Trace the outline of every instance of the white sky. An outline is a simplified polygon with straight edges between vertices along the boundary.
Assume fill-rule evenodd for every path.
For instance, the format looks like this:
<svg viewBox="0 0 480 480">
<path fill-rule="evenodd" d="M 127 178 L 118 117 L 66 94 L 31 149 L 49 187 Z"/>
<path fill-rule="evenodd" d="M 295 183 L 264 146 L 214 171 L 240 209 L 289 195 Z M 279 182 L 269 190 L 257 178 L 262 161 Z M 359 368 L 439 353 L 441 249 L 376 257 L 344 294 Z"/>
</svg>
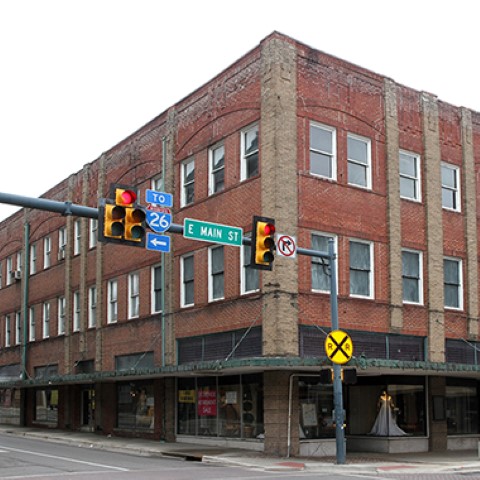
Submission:
<svg viewBox="0 0 480 480">
<path fill-rule="evenodd" d="M 387 76 L 402 84 L 438 95 L 441 100 L 480 111 L 480 86 L 478 6 L 470 0 L 237 0 L 0 0 L 0 192 L 37 197 L 91 161 L 227 67 L 275 30 L 290 36 L 312 47 Z M 0 220 L 19 208 L 0 204 Z"/>
</svg>

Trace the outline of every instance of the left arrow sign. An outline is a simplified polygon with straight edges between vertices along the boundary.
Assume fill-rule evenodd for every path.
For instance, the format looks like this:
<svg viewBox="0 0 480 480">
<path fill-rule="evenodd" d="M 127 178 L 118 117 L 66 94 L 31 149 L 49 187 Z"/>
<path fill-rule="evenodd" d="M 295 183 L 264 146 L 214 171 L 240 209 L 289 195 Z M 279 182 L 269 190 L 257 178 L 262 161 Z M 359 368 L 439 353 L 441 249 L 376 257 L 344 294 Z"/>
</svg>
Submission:
<svg viewBox="0 0 480 480">
<path fill-rule="evenodd" d="M 146 249 L 151 250 L 165 252 L 170 252 L 170 237 L 165 235 L 160 235 L 148 232 L 147 231 L 147 236 Z"/>
</svg>

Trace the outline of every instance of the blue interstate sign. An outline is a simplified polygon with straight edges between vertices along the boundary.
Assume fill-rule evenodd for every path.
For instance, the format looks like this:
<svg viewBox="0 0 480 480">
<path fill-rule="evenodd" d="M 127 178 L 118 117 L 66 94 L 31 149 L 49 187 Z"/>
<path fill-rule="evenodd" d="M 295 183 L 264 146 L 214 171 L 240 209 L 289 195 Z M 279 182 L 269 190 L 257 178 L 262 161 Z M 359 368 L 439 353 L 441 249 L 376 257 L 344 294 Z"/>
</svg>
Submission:
<svg viewBox="0 0 480 480">
<path fill-rule="evenodd" d="M 153 190 L 147 189 L 145 193 L 146 197 L 146 202 L 152 204 L 159 205 L 157 206 L 172 207 L 173 205 L 173 195 L 168 193 L 155 191 Z"/>
<path fill-rule="evenodd" d="M 147 237 L 146 248 L 149 250 L 164 252 L 170 252 L 170 237 L 165 235 L 160 235 L 153 233 L 147 232 Z"/>
<path fill-rule="evenodd" d="M 172 219 L 172 215 L 168 213 L 148 210 L 146 212 L 146 221 L 149 226 L 154 232 L 161 233 L 166 231 L 170 227 Z"/>
</svg>

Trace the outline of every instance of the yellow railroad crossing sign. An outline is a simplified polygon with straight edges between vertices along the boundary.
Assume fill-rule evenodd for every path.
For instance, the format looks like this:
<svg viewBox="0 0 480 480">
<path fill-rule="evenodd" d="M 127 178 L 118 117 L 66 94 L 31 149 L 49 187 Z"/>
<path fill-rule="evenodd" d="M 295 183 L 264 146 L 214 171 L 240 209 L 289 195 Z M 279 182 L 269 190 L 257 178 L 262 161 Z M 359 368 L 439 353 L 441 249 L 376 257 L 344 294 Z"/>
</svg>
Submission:
<svg viewBox="0 0 480 480">
<path fill-rule="evenodd" d="M 325 351 L 329 359 L 336 364 L 345 364 L 352 358 L 353 352 L 353 344 L 351 339 L 346 332 L 339 330 L 333 330 L 327 336 L 325 342 Z"/>
</svg>

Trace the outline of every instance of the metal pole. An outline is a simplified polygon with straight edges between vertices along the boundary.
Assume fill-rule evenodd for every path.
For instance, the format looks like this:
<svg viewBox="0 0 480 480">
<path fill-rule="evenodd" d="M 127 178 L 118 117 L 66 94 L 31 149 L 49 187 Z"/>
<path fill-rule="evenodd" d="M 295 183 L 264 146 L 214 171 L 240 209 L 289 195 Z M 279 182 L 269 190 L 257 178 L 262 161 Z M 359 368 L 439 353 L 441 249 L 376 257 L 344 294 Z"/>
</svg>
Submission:
<svg viewBox="0 0 480 480">
<path fill-rule="evenodd" d="M 339 364 L 334 363 L 333 368 L 334 377 L 333 380 L 334 407 L 335 411 L 336 437 L 336 459 L 338 464 L 345 464 L 345 458 L 344 424 L 343 411 L 343 400 L 342 391 L 341 368 Z M 338 316 L 337 279 L 336 278 L 336 255 L 334 249 L 334 240 L 330 237 L 328 245 L 328 251 L 330 263 L 331 297 L 331 316 L 332 330 L 338 330 L 339 327 Z"/>
</svg>

